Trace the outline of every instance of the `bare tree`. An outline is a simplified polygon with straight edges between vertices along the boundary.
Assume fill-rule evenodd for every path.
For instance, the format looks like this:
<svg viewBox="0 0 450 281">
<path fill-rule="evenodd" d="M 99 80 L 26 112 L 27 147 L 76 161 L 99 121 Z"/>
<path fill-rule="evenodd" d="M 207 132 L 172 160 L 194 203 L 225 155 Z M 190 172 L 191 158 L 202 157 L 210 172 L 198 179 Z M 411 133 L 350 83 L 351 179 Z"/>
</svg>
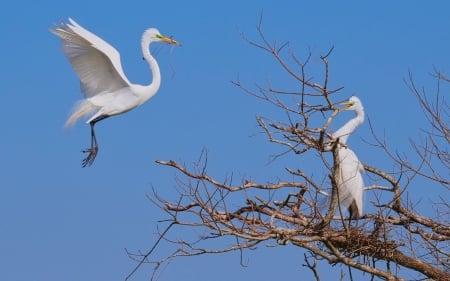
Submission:
<svg viewBox="0 0 450 281">
<path fill-rule="evenodd" d="M 348 280 L 354 280 L 352 272 L 359 271 L 367 273 L 368 279 L 399 280 L 409 279 L 424 280 L 450 280 L 449 240 L 450 236 L 448 195 L 450 159 L 447 148 L 450 141 L 449 118 L 449 108 L 441 89 L 449 84 L 450 80 L 437 70 L 434 76 L 438 86 L 433 95 L 418 89 L 411 74 L 406 83 L 421 107 L 430 129 L 424 129 L 420 143 L 411 139 L 411 146 L 416 154 L 409 158 L 390 149 L 385 139 L 378 136 L 370 123 L 373 134 L 370 141 L 374 148 L 388 157 L 394 168 L 390 171 L 384 171 L 364 162 L 364 167 L 374 184 L 366 188 L 366 192 L 371 192 L 376 200 L 370 202 L 370 209 L 361 219 L 349 221 L 340 209 L 336 193 L 336 171 L 339 164 L 336 160 L 336 146 L 330 135 L 330 125 L 340 111 L 335 102 L 342 87 L 330 88 L 328 59 L 333 50 L 319 57 L 320 67 L 323 71 L 322 77 L 314 79 L 309 76 L 312 54 L 308 53 L 304 59 L 298 58 L 294 52 L 287 50 L 287 44 L 280 45 L 267 39 L 259 24 L 259 41 L 254 41 L 242 36 L 249 44 L 273 57 L 288 76 L 292 77 L 299 85 L 298 90 L 290 91 L 264 86 L 249 88 L 237 81 L 232 83 L 247 93 L 272 105 L 285 113 L 286 119 L 282 122 L 274 121 L 267 117 L 257 116 L 256 121 L 270 142 L 283 147 L 285 151 L 274 157 L 281 161 L 284 154 L 291 153 L 298 155 L 298 167 L 285 168 L 290 179 L 267 183 L 260 183 L 247 179 L 241 179 L 237 184 L 232 179 L 218 180 L 207 174 L 207 153 L 205 149 L 196 164 L 190 167 L 173 161 L 157 160 L 159 164 L 175 168 L 181 175 L 177 178 L 179 198 L 160 198 L 156 192 L 150 199 L 167 213 L 170 225 L 160 236 L 160 240 L 176 245 L 177 250 L 169 256 L 149 259 L 149 253 L 128 254 L 139 262 L 138 267 L 143 263 L 154 263 L 156 272 L 161 264 L 180 256 L 190 256 L 253 249 L 263 241 L 274 240 L 279 245 L 291 244 L 304 250 L 304 266 L 312 272 L 317 281 L 321 279 L 321 273 L 317 267 L 318 263 L 339 264 L 348 269 Z M 416 210 L 415 202 L 409 199 L 409 187 L 416 183 L 441 190 L 444 197 L 438 197 L 430 207 L 434 209 L 433 215 L 426 216 Z M 170 227 L 182 227 L 199 231 L 199 235 L 191 240 L 171 240 L 164 235 Z M 323 170 L 323 175 L 309 173 L 306 167 L 311 156 L 316 157 Z M 214 248 L 211 240 L 228 238 L 234 243 L 224 248 Z M 331 194 L 324 192 L 331 187 Z"/>
</svg>

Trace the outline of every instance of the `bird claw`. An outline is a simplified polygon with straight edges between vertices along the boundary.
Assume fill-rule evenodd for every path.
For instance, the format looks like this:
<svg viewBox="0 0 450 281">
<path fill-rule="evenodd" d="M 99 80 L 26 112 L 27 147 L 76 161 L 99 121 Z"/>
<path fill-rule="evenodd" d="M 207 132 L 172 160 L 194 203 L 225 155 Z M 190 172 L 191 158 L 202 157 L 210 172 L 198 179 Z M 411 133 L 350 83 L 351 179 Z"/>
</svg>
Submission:
<svg viewBox="0 0 450 281">
<path fill-rule="evenodd" d="M 82 166 L 83 168 L 87 166 L 91 166 L 93 163 L 97 155 L 98 149 L 98 147 L 92 147 L 81 151 L 84 153 L 89 153 L 87 157 L 82 161 Z"/>
</svg>

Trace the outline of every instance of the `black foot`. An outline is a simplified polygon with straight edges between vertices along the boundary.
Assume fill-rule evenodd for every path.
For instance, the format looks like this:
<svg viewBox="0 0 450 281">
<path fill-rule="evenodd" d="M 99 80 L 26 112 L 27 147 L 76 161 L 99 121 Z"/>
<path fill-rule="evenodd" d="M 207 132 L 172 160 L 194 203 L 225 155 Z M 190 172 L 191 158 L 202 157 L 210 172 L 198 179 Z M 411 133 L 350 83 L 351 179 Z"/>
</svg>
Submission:
<svg viewBox="0 0 450 281">
<path fill-rule="evenodd" d="M 82 167 L 91 166 L 93 163 L 97 155 L 98 149 L 98 147 L 91 147 L 91 148 L 83 150 L 81 151 L 84 153 L 89 153 L 87 157 L 82 161 Z"/>
</svg>

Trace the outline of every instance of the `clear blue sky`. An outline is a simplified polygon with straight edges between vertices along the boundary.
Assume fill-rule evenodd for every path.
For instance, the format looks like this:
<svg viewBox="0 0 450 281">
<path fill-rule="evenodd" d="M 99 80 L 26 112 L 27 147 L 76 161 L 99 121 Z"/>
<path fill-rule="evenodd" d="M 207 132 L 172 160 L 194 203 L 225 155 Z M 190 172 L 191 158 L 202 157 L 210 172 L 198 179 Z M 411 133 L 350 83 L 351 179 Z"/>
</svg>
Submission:
<svg viewBox="0 0 450 281">
<path fill-rule="evenodd" d="M 14 1 L 0 10 L 1 53 L 2 57 L 0 67 L 2 104 L 0 112 L 1 146 L 0 177 L 0 280 L 22 281 L 59 280 L 123 280 L 135 265 L 127 257 L 124 249 L 145 251 L 155 242 L 157 222 L 167 216 L 145 198 L 154 188 L 167 198 L 177 199 L 175 170 L 154 164 L 155 159 L 175 160 L 189 164 L 195 162 L 204 146 L 209 150 L 209 171 L 220 180 L 233 173 L 235 177 L 250 176 L 257 181 L 275 180 L 282 167 L 299 165 L 280 161 L 267 165 L 270 155 L 281 151 L 277 146 L 267 144 L 254 119 L 255 115 L 282 116 L 229 83 L 238 77 L 249 85 L 269 79 L 281 85 L 293 85 L 267 55 L 249 46 L 239 36 L 240 30 L 252 38 L 257 38 L 256 28 L 262 8 L 264 12 L 264 29 L 270 39 L 290 42 L 290 48 L 301 56 L 310 49 L 316 57 L 334 45 L 335 49 L 330 59 L 332 85 L 345 87 L 340 98 L 357 95 L 362 99 L 367 113 L 378 132 L 385 133 L 392 147 L 405 152 L 408 137 L 416 137 L 423 122 L 418 107 L 403 81 L 411 69 L 419 84 L 433 89 L 434 83 L 429 74 L 435 67 L 450 75 L 450 4 L 446 1 L 421 2 L 417 1 L 344 1 L 319 1 L 278 1 L 177 1 L 42 1 Z M 63 125 L 74 103 L 81 98 L 77 77 L 60 50 L 60 41 L 47 30 L 55 23 L 70 16 L 120 50 L 124 71 L 132 82 L 144 84 L 150 82 L 150 72 L 140 53 L 140 37 L 144 29 L 152 26 L 182 42 L 183 47 L 156 49 L 163 78 L 162 85 L 157 95 L 145 105 L 125 115 L 103 121 L 96 126 L 101 152 L 91 168 L 81 168 L 82 151 L 89 143 L 89 127 L 81 121 L 73 129 L 65 130 Z M 293 247 L 268 248 L 262 245 L 258 250 L 246 253 L 249 267 L 240 267 L 238 253 L 175 260 L 162 273 L 159 280 L 293 280 L 305 275 L 302 252 Z M 363 161 L 390 170 L 393 164 L 380 161 L 371 147 L 361 140 L 371 138 L 367 124 L 358 130 L 349 142 Z M 144 266 L 133 280 L 147 280 L 152 266 Z M 161 245 L 161 253 L 168 249 Z"/>
</svg>

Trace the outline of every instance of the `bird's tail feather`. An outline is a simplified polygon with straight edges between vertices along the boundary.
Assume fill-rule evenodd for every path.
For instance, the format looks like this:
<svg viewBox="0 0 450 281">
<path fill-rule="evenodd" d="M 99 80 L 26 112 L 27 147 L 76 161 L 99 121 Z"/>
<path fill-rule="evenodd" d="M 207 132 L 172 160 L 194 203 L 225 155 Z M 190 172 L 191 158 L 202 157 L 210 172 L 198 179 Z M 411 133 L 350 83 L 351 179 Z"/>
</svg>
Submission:
<svg viewBox="0 0 450 281">
<path fill-rule="evenodd" d="M 93 104 L 86 100 L 82 100 L 74 106 L 72 113 L 65 123 L 65 127 L 70 127 L 74 125 L 76 121 L 77 121 L 82 118 L 91 115 L 97 108 L 97 107 L 93 105 Z"/>
</svg>

